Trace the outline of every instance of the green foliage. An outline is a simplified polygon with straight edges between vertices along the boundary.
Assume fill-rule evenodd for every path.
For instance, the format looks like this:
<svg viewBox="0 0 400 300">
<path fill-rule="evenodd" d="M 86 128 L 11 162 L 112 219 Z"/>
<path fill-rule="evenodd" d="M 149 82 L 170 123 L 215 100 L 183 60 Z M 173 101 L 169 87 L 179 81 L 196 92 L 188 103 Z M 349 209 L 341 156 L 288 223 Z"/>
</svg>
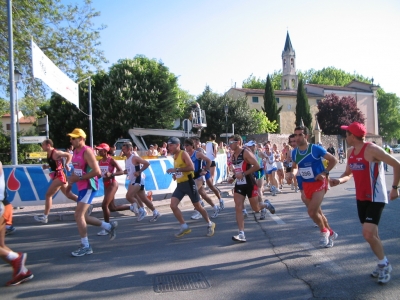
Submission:
<svg viewBox="0 0 400 300">
<path fill-rule="evenodd" d="M 276 132 L 279 126 L 279 124 L 275 121 L 270 122 L 266 116 L 265 113 L 256 109 L 253 109 L 249 112 L 251 112 L 251 118 L 255 121 L 258 126 L 256 130 L 255 134 L 269 133 Z"/>
<path fill-rule="evenodd" d="M 270 77 L 268 74 L 265 87 L 264 98 L 264 107 L 262 108 L 264 112 L 267 119 L 277 123 L 278 121 L 279 116 L 281 109 L 282 111 L 282 107 L 281 105 L 278 109 L 274 91 L 271 81 Z M 278 126 L 274 132 L 279 132 L 279 128 Z"/>
<path fill-rule="evenodd" d="M 4 99 L 0 98 L 0 116 L 2 116 L 6 113 L 9 113 L 10 109 L 10 102 Z"/>
<path fill-rule="evenodd" d="M 389 140 L 393 138 L 400 139 L 400 98 L 396 94 L 390 93 L 385 93 L 382 89 L 378 89 L 378 110 L 379 130 L 379 134 L 383 136 L 385 140 Z"/>
<path fill-rule="evenodd" d="M 249 77 L 242 82 L 242 88 L 255 89 L 265 89 L 266 81 L 266 79 L 258 78 L 256 78 L 252 73 Z M 270 76 L 271 83 L 274 90 L 280 90 L 281 86 L 281 82 L 282 74 L 281 70 L 277 71 L 273 71 L 275 72 Z"/>
<path fill-rule="evenodd" d="M 330 94 L 325 97 L 318 105 L 319 112 L 317 114 L 317 119 L 323 133 L 327 135 L 334 135 L 343 134 L 343 130 L 339 128 L 342 125 L 348 125 L 354 122 L 365 123 L 365 118 L 361 111 L 357 107 L 356 100 L 352 97 L 348 96 L 340 98 L 335 94 Z"/>
<path fill-rule="evenodd" d="M 81 77 L 93 68 L 101 69 L 101 64 L 106 62 L 103 51 L 99 50 L 100 41 L 100 31 L 104 29 L 104 25 L 99 27 L 95 26 L 93 19 L 101 15 L 93 7 L 93 0 L 84 0 L 80 4 L 64 5 L 61 0 L 37 0 L 33 1 L 13 1 L 14 60 L 16 68 L 24 74 L 32 74 L 30 42 L 32 37 L 35 42 L 41 49 L 57 66 L 71 77 L 76 79 Z M 24 95 L 44 99 L 46 90 L 43 84 L 38 80 L 31 80 L 31 75 L 26 75 L 23 83 Z M 8 47 L 7 6 L 6 1 L 0 1 L 0 47 L 5 54 Z M 0 55 L 0 85 L 5 91 L 8 86 L 8 62 L 7 55 Z"/>
<path fill-rule="evenodd" d="M 371 79 L 363 76 L 356 73 L 352 74 L 344 71 L 340 69 L 337 69 L 333 67 L 327 67 L 317 71 L 313 69 L 307 70 L 303 72 L 298 71 L 299 79 L 303 79 L 304 82 L 311 84 L 318 84 L 338 86 L 344 86 L 350 83 L 354 79 L 362 82 L 371 83 Z"/>
<path fill-rule="evenodd" d="M 235 127 L 235 133 L 243 135 L 248 134 L 259 133 L 260 128 L 258 122 L 253 118 L 254 114 L 250 110 L 245 97 L 237 99 L 233 99 L 225 95 L 220 95 L 216 93 L 213 93 L 209 86 L 206 87 L 202 94 L 198 96 L 197 101 L 200 105 L 201 109 L 205 110 L 207 119 L 207 126 L 203 132 L 203 136 L 207 137 L 214 132 L 218 136 L 223 133 L 232 132 L 232 123 Z M 224 109 L 225 105 L 228 105 L 227 127 L 226 124 L 226 119 Z M 226 140 L 222 138 L 218 140 Z"/>
<path fill-rule="evenodd" d="M 137 56 L 133 59 L 123 59 L 111 67 L 108 73 L 100 72 L 92 77 L 92 102 L 94 137 L 94 144 L 105 142 L 112 144 L 120 137 L 129 137 L 128 130 L 133 127 L 148 128 L 165 128 L 171 129 L 175 119 L 182 117 L 189 102 L 193 99 L 187 92 L 180 89 L 177 84 L 177 77 L 161 62 L 141 56 Z M 89 124 L 88 117 L 71 104 L 58 95 L 53 94 L 50 104 L 43 107 L 44 112 L 49 116 L 50 130 L 50 136 L 57 145 L 63 145 L 67 141 L 65 134 L 71 131 L 76 127 L 80 127 L 89 135 Z M 80 86 L 80 108 L 84 113 L 88 112 L 88 82 L 84 81 Z"/>
<path fill-rule="evenodd" d="M 295 114 L 296 116 L 295 125 L 298 126 L 301 124 L 301 120 L 303 120 L 304 125 L 310 129 L 310 132 L 312 132 L 312 116 L 310 111 L 310 107 L 308 102 L 308 98 L 304 88 L 303 80 L 301 79 L 300 78 L 298 85 L 296 101 L 296 109 Z"/>
</svg>

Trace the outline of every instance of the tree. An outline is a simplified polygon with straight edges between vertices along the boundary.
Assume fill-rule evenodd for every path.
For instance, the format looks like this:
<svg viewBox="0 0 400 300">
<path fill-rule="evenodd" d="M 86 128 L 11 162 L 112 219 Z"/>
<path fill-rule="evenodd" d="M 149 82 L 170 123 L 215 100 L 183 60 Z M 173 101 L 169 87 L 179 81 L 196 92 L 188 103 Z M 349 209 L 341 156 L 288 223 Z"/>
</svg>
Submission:
<svg viewBox="0 0 400 300">
<path fill-rule="evenodd" d="M 312 133 L 312 116 L 310 112 L 310 107 L 308 102 L 308 98 L 305 91 L 303 81 L 304 80 L 300 79 L 298 85 L 296 101 L 296 109 L 295 113 L 296 117 L 295 125 L 298 126 L 301 124 L 301 120 L 302 120 L 305 126 L 309 128 Z"/>
<path fill-rule="evenodd" d="M 133 127 L 148 128 L 172 128 L 174 120 L 183 116 L 191 96 L 186 92 L 181 90 L 177 84 L 177 77 L 161 62 L 141 56 L 137 56 L 133 59 L 123 59 L 111 67 L 108 73 L 100 72 L 92 77 L 92 102 L 94 135 L 93 139 L 95 144 L 102 142 L 114 143 L 116 139 L 122 136 L 129 137 L 128 130 Z M 83 129 L 89 134 L 88 127 L 88 118 L 73 105 L 65 101 L 60 95 L 53 94 L 50 104 L 43 107 L 44 112 L 49 116 L 50 134 L 56 144 L 66 142 L 65 135 L 59 135 L 60 132 L 66 133 L 78 126 Z M 88 112 L 88 82 L 83 82 L 80 86 L 80 108 L 84 113 Z"/>
<path fill-rule="evenodd" d="M 400 98 L 395 95 L 397 94 L 389 93 L 385 93 L 382 89 L 378 89 L 378 112 L 379 130 L 379 134 L 385 138 L 385 140 L 398 139 L 400 138 Z"/>
<path fill-rule="evenodd" d="M 86 0 L 80 5 L 63 5 L 61 0 L 38 0 L 36 1 L 13 1 L 13 7 L 14 56 L 15 66 L 22 74 L 32 74 L 30 43 L 31 37 L 41 49 L 58 67 L 74 79 L 81 78 L 93 68 L 101 69 L 101 64 L 106 61 L 103 52 L 98 49 L 100 36 L 100 31 L 104 29 L 104 24 L 97 29 L 92 20 L 100 15 L 92 6 L 92 0 Z M 0 48 L 3 54 L 8 52 L 7 14 L 6 1 L 0 1 L 0 8 L 0 31 Z M 43 99 L 45 98 L 46 89 L 39 80 L 31 80 L 31 75 L 24 78 L 25 95 Z M 8 64 L 7 55 L 2 55 L 0 62 L 0 85 L 5 91 L 8 86 Z"/>
<path fill-rule="evenodd" d="M 268 120 L 272 121 L 273 122 L 278 122 L 279 115 L 281 110 L 282 110 L 282 106 L 278 108 L 274 92 L 271 81 L 270 77 L 268 74 L 265 87 L 264 100 L 264 107 L 262 108 Z M 279 131 L 278 127 L 275 132 L 279 132 Z"/>
<path fill-rule="evenodd" d="M 10 102 L 5 100 L 5 99 L 0 98 L 0 116 L 3 116 L 4 114 L 9 112 L 10 110 Z"/>
<path fill-rule="evenodd" d="M 252 74 L 249 77 L 242 82 L 242 88 L 255 89 L 265 89 L 266 81 L 265 79 L 257 78 Z M 279 90 L 281 89 L 281 85 L 282 71 L 280 70 L 278 71 L 274 71 L 274 72 L 270 77 L 272 86 L 274 90 Z"/>
<path fill-rule="evenodd" d="M 265 113 L 256 109 L 253 109 L 249 112 L 251 113 L 251 117 L 255 122 L 257 125 L 256 134 L 269 133 L 276 132 L 279 126 L 277 122 L 276 121 L 270 122 L 266 116 Z"/>
<path fill-rule="evenodd" d="M 369 83 L 372 81 L 368 78 L 354 72 L 353 74 L 344 71 L 340 69 L 337 69 L 333 67 L 327 67 L 317 71 L 313 69 L 308 70 L 303 72 L 299 71 L 299 78 L 307 83 L 312 84 L 320 84 L 338 86 L 344 86 L 350 83 L 354 79 L 363 82 Z"/>
<path fill-rule="evenodd" d="M 342 134 L 343 130 L 339 128 L 342 125 L 348 125 L 354 122 L 365 123 L 365 118 L 361 111 L 357 107 L 356 100 L 352 97 L 348 96 L 340 98 L 335 94 L 330 94 L 325 97 L 322 101 L 318 103 L 318 107 L 319 111 L 317 114 L 317 119 L 323 133 L 327 135 L 335 135 Z"/>
</svg>

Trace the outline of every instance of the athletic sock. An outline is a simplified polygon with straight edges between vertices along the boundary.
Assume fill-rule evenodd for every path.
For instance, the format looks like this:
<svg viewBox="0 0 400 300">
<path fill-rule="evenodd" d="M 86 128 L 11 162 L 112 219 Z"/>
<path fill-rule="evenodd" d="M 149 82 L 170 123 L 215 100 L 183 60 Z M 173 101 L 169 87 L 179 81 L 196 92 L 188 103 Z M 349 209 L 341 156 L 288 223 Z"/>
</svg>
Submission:
<svg viewBox="0 0 400 300">
<path fill-rule="evenodd" d="M 85 238 L 81 238 L 81 243 L 84 247 L 88 248 L 89 246 L 88 237 L 83 237 Z"/>
<path fill-rule="evenodd" d="M 330 233 L 330 236 L 332 236 L 334 232 L 332 229 L 329 229 Z"/>
<path fill-rule="evenodd" d="M 326 228 L 324 228 L 320 231 L 323 232 L 327 232 L 330 231 Z"/>
<path fill-rule="evenodd" d="M 188 227 L 189 226 L 185 223 L 183 224 L 181 224 L 181 228 L 183 229 L 187 229 Z"/>
<path fill-rule="evenodd" d="M 101 228 L 102 228 L 108 231 L 111 229 L 111 224 L 106 222 L 102 221 Z"/>
<path fill-rule="evenodd" d="M 7 254 L 6 259 L 9 261 L 13 260 L 17 258 L 18 258 L 19 254 L 18 256 L 18 253 L 11 251 Z"/>
<path fill-rule="evenodd" d="M 381 260 L 379 260 L 378 264 L 383 265 L 387 265 L 388 261 L 386 257 L 386 256 Z"/>
</svg>

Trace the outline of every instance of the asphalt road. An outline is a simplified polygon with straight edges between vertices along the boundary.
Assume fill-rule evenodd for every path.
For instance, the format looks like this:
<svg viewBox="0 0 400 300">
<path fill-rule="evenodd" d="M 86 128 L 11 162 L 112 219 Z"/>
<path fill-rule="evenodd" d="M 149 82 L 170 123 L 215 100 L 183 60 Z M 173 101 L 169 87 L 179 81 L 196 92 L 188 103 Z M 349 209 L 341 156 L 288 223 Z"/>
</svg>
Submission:
<svg viewBox="0 0 400 300">
<path fill-rule="evenodd" d="M 318 248 L 319 233 L 309 218 L 299 195 L 286 186 L 283 193 L 275 197 L 265 194 L 276 207 L 276 215 L 267 214 L 266 220 L 258 220 L 259 214 L 250 214 L 245 223 L 247 243 L 237 244 L 230 239 L 237 231 L 232 196 L 226 197 L 226 208 L 215 221 L 217 225 L 214 237 L 206 237 L 206 223 L 202 220 L 190 220 L 192 209 L 189 204 L 184 206 L 184 215 L 192 229 L 192 233 L 179 239 L 173 237 L 180 227 L 167 206 L 159 206 L 163 214 L 157 223 L 149 223 L 148 218 L 139 223 L 129 212 L 112 215 L 119 221 L 118 236 L 113 242 L 106 237 L 96 235 L 100 228 L 89 227 L 89 240 L 94 251 L 92 255 L 77 258 L 69 256 L 71 251 L 76 250 L 80 242 L 76 226 L 71 215 L 66 215 L 62 221 L 55 218 L 48 224 L 38 224 L 31 220 L 36 211 L 16 211 L 14 224 L 18 229 L 16 233 L 6 238 L 6 242 L 12 249 L 28 253 L 27 265 L 35 275 L 32 280 L 19 286 L 1 288 L 1 299 L 175 299 L 400 299 L 400 281 L 399 226 L 400 198 L 385 207 L 380 224 L 380 235 L 384 245 L 386 254 L 393 266 L 392 279 L 385 285 L 379 285 L 369 274 L 378 262 L 362 236 L 355 205 L 354 183 L 351 181 L 328 191 L 322 206 L 331 226 L 340 235 L 332 249 Z M 3 263 L 0 267 L 0 286 L 10 279 L 11 268 Z M 155 292 L 169 287 L 165 284 L 170 278 L 184 291 Z M 331 177 L 337 177 L 344 171 L 344 164 L 331 171 Z M 387 185 L 389 189 L 392 182 L 392 169 L 387 174 Z M 196 274 L 200 281 L 190 284 L 188 277 Z M 93 215 L 102 217 L 100 210 L 96 209 Z M 221 189 L 228 191 L 231 186 L 221 185 Z"/>
</svg>

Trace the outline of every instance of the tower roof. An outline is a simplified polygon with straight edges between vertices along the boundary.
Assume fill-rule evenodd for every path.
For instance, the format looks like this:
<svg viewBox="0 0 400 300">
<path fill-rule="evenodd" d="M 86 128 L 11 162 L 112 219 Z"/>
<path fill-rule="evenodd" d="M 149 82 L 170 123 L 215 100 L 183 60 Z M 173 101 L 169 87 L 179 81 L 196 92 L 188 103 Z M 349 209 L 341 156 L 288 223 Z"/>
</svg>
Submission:
<svg viewBox="0 0 400 300">
<path fill-rule="evenodd" d="M 286 51 L 290 52 L 293 51 L 294 53 L 294 50 L 292 46 L 288 31 L 287 30 L 287 34 L 285 43 L 284 52 L 288 52 Z"/>
</svg>

